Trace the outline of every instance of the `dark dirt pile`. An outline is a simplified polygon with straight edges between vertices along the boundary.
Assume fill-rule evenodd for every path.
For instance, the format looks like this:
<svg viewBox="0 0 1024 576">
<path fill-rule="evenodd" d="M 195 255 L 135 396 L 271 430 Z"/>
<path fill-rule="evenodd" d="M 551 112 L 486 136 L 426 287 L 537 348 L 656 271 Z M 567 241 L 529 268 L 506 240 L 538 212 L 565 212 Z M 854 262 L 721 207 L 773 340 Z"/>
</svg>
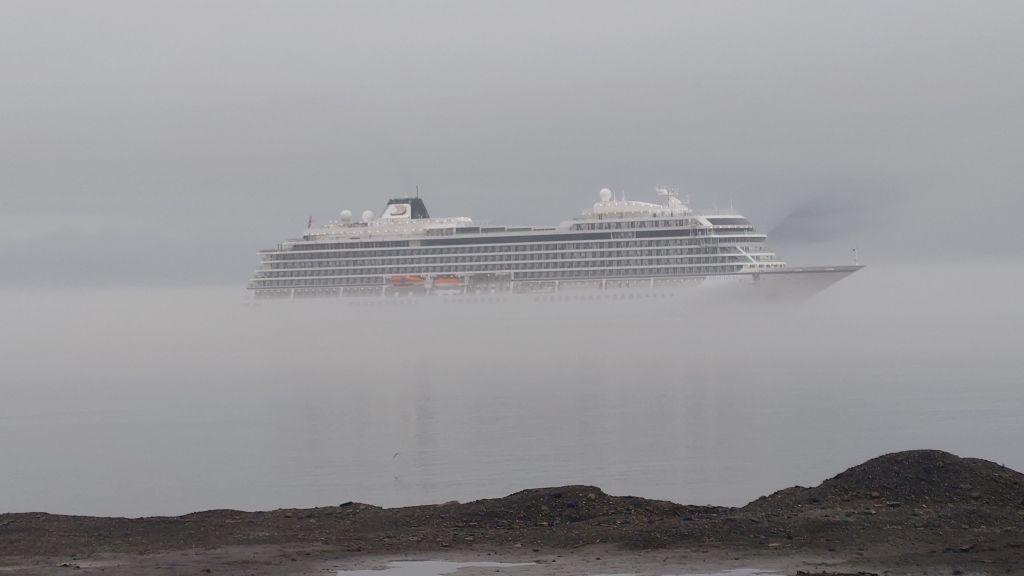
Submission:
<svg viewBox="0 0 1024 576">
<path fill-rule="evenodd" d="M 986 460 L 963 458 L 933 449 L 887 454 L 845 471 L 813 488 L 790 488 L 751 503 L 747 508 L 775 508 L 783 512 L 792 510 L 795 506 L 808 505 L 840 506 L 850 503 L 870 501 L 884 501 L 888 506 L 963 504 L 981 508 L 1002 507 L 1019 507 L 1024 505 L 1024 474 Z"/>
<path fill-rule="evenodd" d="M 973 569 L 991 572 L 995 565 L 1006 571 L 1024 570 L 1024 475 L 1003 466 L 983 460 L 963 458 L 941 451 L 922 450 L 887 454 L 845 471 L 813 488 L 789 488 L 759 499 L 734 512 L 731 517 L 762 525 L 770 538 L 782 538 L 781 545 L 803 549 L 850 550 L 861 558 L 886 559 L 897 564 L 911 565 L 946 564 L 959 571 Z"/>
<path fill-rule="evenodd" d="M 790 488 L 759 499 L 737 511 L 737 515 L 781 526 L 806 534 L 809 539 L 819 539 L 828 534 L 841 536 L 871 528 L 889 530 L 890 541 L 908 543 L 908 534 L 918 541 L 938 537 L 949 539 L 954 532 L 963 534 L 960 538 L 966 542 L 982 531 L 1018 531 L 1024 524 L 1024 474 L 985 460 L 962 458 L 944 452 L 923 450 L 887 454 L 845 471 L 813 488 Z M 968 547 L 971 543 L 960 543 L 953 547 Z"/>
<path fill-rule="evenodd" d="M 572 486 L 521 491 L 506 497 L 469 502 L 390 509 L 355 503 L 313 509 L 252 512 L 217 510 L 169 518 L 103 518 L 60 516 L 40 513 L 0 515 L 0 556 L 88 555 L 103 552 L 137 552 L 260 544 L 310 544 L 339 553 L 460 549 L 478 550 L 505 547 L 570 549 L 593 544 L 614 544 L 633 549 L 674 548 L 747 550 L 770 553 L 823 552 L 898 565 L 944 562 L 963 568 L 1014 570 L 1024 567 L 1024 475 L 996 464 L 935 451 L 913 451 L 885 455 L 848 470 L 814 488 L 790 488 L 759 499 L 741 508 L 690 506 L 641 498 L 611 496 L 592 486 Z"/>
</svg>

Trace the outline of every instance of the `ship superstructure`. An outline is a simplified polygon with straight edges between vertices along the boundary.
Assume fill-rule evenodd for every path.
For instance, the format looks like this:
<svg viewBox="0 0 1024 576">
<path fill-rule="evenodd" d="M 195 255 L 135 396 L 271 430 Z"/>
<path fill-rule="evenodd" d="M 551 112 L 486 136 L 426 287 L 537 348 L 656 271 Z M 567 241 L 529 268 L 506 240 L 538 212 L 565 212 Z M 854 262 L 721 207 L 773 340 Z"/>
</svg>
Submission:
<svg viewBox="0 0 1024 576">
<path fill-rule="evenodd" d="M 695 212 L 671 190 L 659 188 L 660 203 L 651 203 L 617 198 L 610 189 L 601 189 L 598 202 L 577 218 L 552 227 L 483 226 L 466 217 L 434 218 L 420 197 L 390 199 L 379 218 L 367 210 L 357 222 L 346 209 L 337 221 L 306 230 L 302 237 L 284 242 L 273 249 L 261 251 L 262 262 L 248 286 L 255 298 L 444 296 L 451 297 L 485 294 L 538 294 L 576 291 L 660 290 L 700 283 L 709 278 L 725 277 L 753 282 L 778 274 L 826 274 L 824 286 L 856 270 L 858 266 L 789 269 L 765 244 L 767 237 L 736 211 Z"/>
</svg>

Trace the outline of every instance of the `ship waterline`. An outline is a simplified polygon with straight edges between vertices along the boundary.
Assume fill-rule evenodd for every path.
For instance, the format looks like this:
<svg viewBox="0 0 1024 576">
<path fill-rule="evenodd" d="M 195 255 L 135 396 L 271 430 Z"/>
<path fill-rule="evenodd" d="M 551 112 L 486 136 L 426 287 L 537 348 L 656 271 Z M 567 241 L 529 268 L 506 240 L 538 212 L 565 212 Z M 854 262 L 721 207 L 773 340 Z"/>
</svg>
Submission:
<svg viewBox="0 0 1024 576">
<path fill-rule="evenodd" d="M 733 286 L 775 299 L 806 297 L 858 270 L 860 266 L 791 268 L 766 246 L 766 235 L 756 231 L 752 223 L 736 211 L 695 212 L 668 189 L 658 189 L 662 203 L 619 200 L 609 189 L 602 189 L 598 203 L 575 219 L 553 227 L 482 226 L 465 217 L 432 218 L 421 198 L 392 198 L 379 218 L 368 210 L 357 223 L 346 209 L 337 221 L 306 230 L 302 236 L 261 252 L 262 260 L 248 287 L 256 299 L 285 299 L 319 297 L 346 297 L 370 299 L 428 296 L 450 300 L 515 298 L 524 295 L 551 301 L 579 299 L 584 295 L 610 297 L 624 294 L 669 295 L 694 286 Z"/>
</svg>

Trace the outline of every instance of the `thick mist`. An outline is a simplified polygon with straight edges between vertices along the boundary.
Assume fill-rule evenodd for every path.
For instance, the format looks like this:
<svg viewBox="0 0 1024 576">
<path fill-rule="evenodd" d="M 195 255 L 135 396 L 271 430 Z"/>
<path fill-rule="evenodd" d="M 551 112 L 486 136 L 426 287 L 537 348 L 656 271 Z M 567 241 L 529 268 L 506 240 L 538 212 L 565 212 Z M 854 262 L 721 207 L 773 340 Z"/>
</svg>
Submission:
<svg viewBox="0 0 1024 576">
<path fill-rule="evenodd" d="M 258 509 L 361 501 L 388 506 L 502 495 L 522 488 L 571 483 L 690 503 L 739 504 L 788 485 L 814 483 L 864 459 L 899 449 L 938 448 L 1023 468 L 1024 396 L 1019 369 L 1022 201 L 1024 4 L 1004 1 L 795 2 L 537 2 L 248 1 L 7 0 L 0 29 L 0 510 L 116 515 L 174 514 L 212 508 Z M 353 309 L 340 300 L 243 306 L 245 283 L 259 261 L 256 251 L 300 234 L 310 215 L 321 224 L 344 210 L 379 209 L 389 197 L 421 192 L 432 214 L 514 225 L 555 224 L 590 206 L 603 186 L 645 200 L 656 185 L 676 186 L 695 208 L 733 205 L 766 233 L 782 259 L 799 266 L 860 263 L 869 265 L 799 308 L 718 300 L 656 309 L 595 303 L 552 314 L 551 308 Z"/>
<path fill-rule="evenodd" d="M 533 307 L 462 306 L 442 314 L 407 307 L 355 309 L 338 300 L 244 306 L 237 288 L 6 292 L 0 306 L 8 327 L 2 333 L 4 401 L 0 408 L 0 510 L 119 515 L 174 514 L 209 508 L 257 509 L 322 505 L 355 500 L 390 506 L 502 495 L 522 488 L 571 483 L 596 484 L 605 490 L 694 503 L 739 504 L 786 485 L 815 483 L 858 461 L 898 449 L 937 448 L 1023 467 L 1016 444 L 1024 430 L 1019 414 L 1024 406 L 1016 355 L 1022 311 L 1015 303 L 1020 269 L 988 265 L 896 267 L 868 267 L 795 310 L 728 300 L 640 314 L 632 303 L 585 303 L 563 315 Z"/>
</svg>

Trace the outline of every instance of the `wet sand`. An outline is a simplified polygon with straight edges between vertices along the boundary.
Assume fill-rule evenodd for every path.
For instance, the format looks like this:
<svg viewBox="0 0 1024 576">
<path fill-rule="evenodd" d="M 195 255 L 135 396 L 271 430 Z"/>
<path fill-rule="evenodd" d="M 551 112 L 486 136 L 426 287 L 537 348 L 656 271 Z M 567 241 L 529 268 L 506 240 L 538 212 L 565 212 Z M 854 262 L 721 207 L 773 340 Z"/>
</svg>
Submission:
<svg viewBox="0 0 1024 576">
<path fill-rule="evenodd" d="M 350 570 L 382 570 L 395 561 L 497 562 L 509 566 L 460 568 L 457 574 L 467 576 L 501 573 L 512 576 L 642 574 L 705 574 L 747 570 L 792 574 L 803 572 L 811 574 L 831 573 L 854 574 L 867 571 L 878 574 L 891 571 L 880 564 L 872 571 L 864 567 L 872 564 L 861 561 L 849 561 L 836 555 L 820 556 L 806 554 L 745 551 L 681 549 L 650 551 L 626 550 L 614 545 L 595 545 L 573 550 L 552 549 L 524 552 L 520 550 L 464 551 L 441 550 L 427 553 L 359 554 L 341 553 L 315 546 L 264 545 L 216 548 L 207 550 L 181 550 L 142 554 L 98 554 L 84 559 L 60 557 L 0 558 L 0 574 L 27 575 L 64 573 L 151 576 L 171 574 L 220 574 L 234 576 L 295 575 L 331 575 Z M 919 574 L 950 574 L 943 565 L 914 566 L 912 572 Z"/>
</svg>

